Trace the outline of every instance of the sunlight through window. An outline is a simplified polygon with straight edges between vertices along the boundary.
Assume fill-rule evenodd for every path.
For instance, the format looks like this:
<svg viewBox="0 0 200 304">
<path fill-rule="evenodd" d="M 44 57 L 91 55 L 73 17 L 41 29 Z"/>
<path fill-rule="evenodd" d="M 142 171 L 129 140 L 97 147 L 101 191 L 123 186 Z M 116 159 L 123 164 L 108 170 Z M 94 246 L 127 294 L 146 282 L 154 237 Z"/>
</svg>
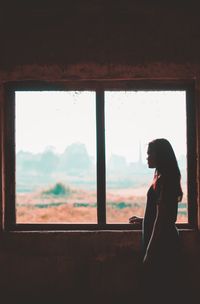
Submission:
<svg viewBox="0 0 200 304">
<path fill-rule="evenodd" d="M 107 201 L 106 205 L 107 223 L 126 223 L 128 218 L 134 215 L 143 217 L 146 201 L 146 195 L 148 188 L 151 184 L 154 172 L 148 168 L 146 161 L 148 143 L 154 139 L 159 138 L 164 138 L 168 139 L 174 148 L 182 175 L 182 185 L 184 193 L 183 201 L 179 205 L 178 222 L 187 222 L 187 193 L 186 178 L 187 174 L 186 161 L 186 96 L 185 91 L 124 91 L 126 92 L 107 91 L 105 94 L 106 157 L 106 193 Z"/>
<path fill-rule="evenodd" d="M 17 223 L 97 223 L 96 190 L 96 127 L 95 92 L 81 91 L 70 91 L 66 92 L 52 91 L 34 92 L 16 92 L 16 219 Z"/>
<path fill-rule="evenodd" d="M 102 90 L 102 95 L 95 91 L 52 91 L 19 91 L 15 90 L 15 161 L 16 165 L 15 178 L 15 200 L 16 224 L 100 224 L 128 224 L 129 218 L 134 215 L 143 217 L 145 208 L 147 192 L 152 182 L 154 170 L 148 168 L 146 160 L 148 143 L 157 138 L 167 138 L 173 146 L 176 155 L 181 173 L 181 181 L 184 194 L 182 202 L 178 205 L 178 216 L 177 223 L 188 223 L 187 150 L 186 97 L 186 90 L 180 90 L 128 91 Z"/>
</svg>

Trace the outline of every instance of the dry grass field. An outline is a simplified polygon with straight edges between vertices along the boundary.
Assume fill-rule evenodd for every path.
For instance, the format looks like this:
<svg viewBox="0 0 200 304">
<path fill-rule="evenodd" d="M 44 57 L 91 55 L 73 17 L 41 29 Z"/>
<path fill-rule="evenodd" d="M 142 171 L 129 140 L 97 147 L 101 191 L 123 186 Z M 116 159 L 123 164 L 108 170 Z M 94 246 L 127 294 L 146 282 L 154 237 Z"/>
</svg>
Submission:
<svg viewBox="0 0 200 304">
<path fill-rule="evenodd" d="M 93 223 L 97 223 L 97 214 L 96 191 L 90 191 L 73 189 L 75 190 L 70 190 L 70 193 L 63 194 L 52 194 L 51 191 L 40 191 L 32 193 L 17 193 L 16 207 L 17 223 Z M 145 208 L 146 196 L 146 188 L 129 189 L 113 189 L 108 190 L 106 198 L 107 203 L 106 207 L 107 223 L 128 223 L 128 219 L 133 215 L 143 217 Z M 187 211 L 185 207 L 182 207 L 179 212 L 177 222 L 187 222 Z"/>
</svg>

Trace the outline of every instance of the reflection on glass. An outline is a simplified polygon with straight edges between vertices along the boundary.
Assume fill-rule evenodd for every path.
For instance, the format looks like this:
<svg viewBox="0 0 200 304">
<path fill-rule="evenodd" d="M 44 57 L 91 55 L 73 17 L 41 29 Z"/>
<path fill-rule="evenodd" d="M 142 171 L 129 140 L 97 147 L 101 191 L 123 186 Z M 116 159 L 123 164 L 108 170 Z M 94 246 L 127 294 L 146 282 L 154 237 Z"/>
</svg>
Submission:
<svg viewBox="0 0 200 304">
<path fill-rule="evenodd" d="M 43 91 L 27 92 L 16 91 L 15 95 L 16 105 L 16 221 L 18 223 L 97 223 L 96 190 L 96 133 L 95 92 L 81 91 Z"/>
<path fill-rule="evenodd" d="M 164 138 L 168 139 L 174 148 L 182 175 L 182 185 L 184 193 L 183 201 L 179 205 L 179 209 L 177 222 L 187 222 L 187 195 L 186 178 L 187 174 L 186 161 L 186 96 L 185 91 L 115 91 L 109 92 L 108 90 L 105 94 L 105 126 L 106 148 L 106 215 L 107 223 L 128 223 L 128 219 L 134 215 L 143 217 L 146 203 L 146 194 L 153 178 L 154 170 L 149 169 L 146 163 L 146 153 L 149 142 L 156 138 Z"/>
</svg>

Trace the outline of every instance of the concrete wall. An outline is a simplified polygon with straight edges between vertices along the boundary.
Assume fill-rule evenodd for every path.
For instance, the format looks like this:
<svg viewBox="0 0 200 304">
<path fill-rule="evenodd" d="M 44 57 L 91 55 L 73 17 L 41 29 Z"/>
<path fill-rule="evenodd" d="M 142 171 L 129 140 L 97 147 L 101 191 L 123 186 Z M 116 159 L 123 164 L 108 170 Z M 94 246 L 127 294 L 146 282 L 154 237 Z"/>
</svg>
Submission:
<svg viewBox="0 0 200 304">
<path fill-rule="evenodd" d="M 25 1 L 7 1 L 0 10 L 1 34 L 0 61 L 0 101 L 3 101 L 3 84 L 8 81 L 25 80 L 49 80 L 55 81 L 97 79 L 157 79 L 194 80 L 197 110 L 199 111 L 200 95 L 200 23 L 198 1 L 140 1 L 134 0 L 106 1 L 75 1 L 45 1 L 41 3 Z M 41 304 L 40 298 L 45 302 L 61 303 L 61 297 L 70 303 L 77 303 L 87 298 L 89 302 L 120 303 L 128 303 L 134 300 L 141 271 L 140 266 L 141 253 L 140 249 L 141 233 L 132 231 L 76 232 L 49 232 L 0 233 L 0 295 L 4 300 L 14 298 L 17 303 L 36 301 Z M 199 244 L 199 231 L 180 231 L 184 265 L 183 272 L 191 290 L 191 296 L 197 292 L 199 285 L 198 279 L 200 275 Z M 199 135 L 197 131 L 197 143 L 199 143 Z"/>
</svg>

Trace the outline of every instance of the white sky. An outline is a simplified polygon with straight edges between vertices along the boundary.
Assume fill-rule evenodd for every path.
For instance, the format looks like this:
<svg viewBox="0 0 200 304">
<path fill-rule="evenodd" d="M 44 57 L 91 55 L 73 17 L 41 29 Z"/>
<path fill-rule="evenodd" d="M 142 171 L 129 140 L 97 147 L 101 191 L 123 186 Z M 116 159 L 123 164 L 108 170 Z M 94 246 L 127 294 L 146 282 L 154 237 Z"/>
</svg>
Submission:
<svg viewBox="0 0 200 304">
<path fill-rule="evenodd" d="M 95 92 L 81 92 L 80 94 L 71 92 L 42 91 L 44 92 L 16 92 L 16 149 L 17 151 L 21 150 L 30 151 L 34 153 L 42 152 L 49 146 L 54 146 L 56 152 L 61 153 L 64 151 L 67 146 L 75 142 L 85 143 L 89 153 L 94 155 L 96 134 L 95 119 L 96 115 L 95 110 Z"/>
<path fill-rule="evenodd" d="M 185 91 L 146 92 L 140 91 L 119 92 L 106 92 L 105 97 L 105 110 L 106 152 L 107 158 L 112 154 L 122 155 L 129 161 L 138 161 L 139 143 L 141 144 L 143 160 L 145 163 L 148 142 L 155 138 L 166 137 L 171 143 L 177 156 L 186 155 L 186 98 Z M 61 92 L 57 91 L 29 92 L 18 92 L 16 94 L 16 151 L 22 150 L 34 153 L 42 152 L 49 146 L 55 147 L 55 152 L 62 153 L 67 146 L 75 142 L 80 142 L 85 144 L 89 154 L 95 157 L 96 151 L 96 131 L 95 92 Z"/>
<path fill-rule="evenodd" d="M 146 160 L 146 152 L 148 144 L 150 141 L 156 138 L 165 138 L 169 140 L 175 151 L 176 156 L 186 155 L 186 97 L 185 92 L 170 91 L 160 92 L 145 92 L 140 91 L 136 92 L 121 92 L 120 94 L 111 92 L 106 93 L 106 118 L 107 154 L 109 154 L 113 151 L 117 151 L 121 155 L 126 155 L 129 161 L 138 160 L 139 145 L 141 145 L 143 162 Z M 112 120 L 108 118 L 112 116 Z"/>
</svg>

